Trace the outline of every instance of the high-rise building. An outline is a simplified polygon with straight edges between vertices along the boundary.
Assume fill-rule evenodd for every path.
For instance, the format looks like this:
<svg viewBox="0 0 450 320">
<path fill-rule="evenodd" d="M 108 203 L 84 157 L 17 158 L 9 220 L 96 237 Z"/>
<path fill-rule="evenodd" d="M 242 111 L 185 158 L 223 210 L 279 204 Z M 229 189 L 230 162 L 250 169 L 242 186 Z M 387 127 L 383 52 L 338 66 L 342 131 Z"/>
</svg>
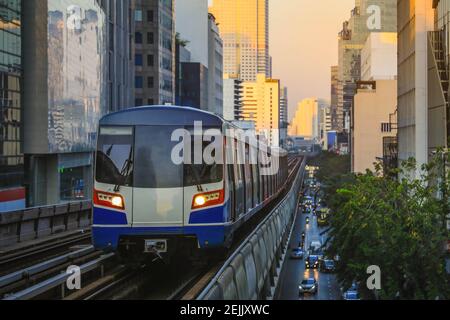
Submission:
<svg viewBox="0 0 450 320">
<path fill-rule="evenodd" d="M 396 0 L 356 0 L 354 9 L 352 10 L 350 19 L 344 22 L 342 31 L 339 34 L 339 69 L 338 80 L 337 129 L 342 132 L 343 130 L 347 132 L 350 130 L 351 117 L 351 110 L 354 96 L 356 92 L 356 82 L 361 80 L 361 51 L 365 44 L 369 33 L 374 32 L 397 32 L 397 4 Z"/>
<path fill-rule="evenodd" d="M 331 69 L 331 100 L 330 111 L 332 126 L 332 130 L 337 131 L 342 130 L 339 125 L 344 122 L 342 118 L 340 118 L 344 115 L 342 113 L 338 112 L 338 83 L 339 67 L 337 66 L 332 66 Z"/>
<path fill-rule="evenodd" d="M 282 87 L 280 91 L 280 113 L 279 111 L 280 117 L 280 142 L 282 146 L 284 146 L 286 142 L 287 136 L 287 131 L 289 123 L 288 122 L 288 106 L 289 102 L 288 95 L 288 88 L 286 87 Z"/>
<path fill-rule="evenodd" d="M 174 14 L 174 0 L 134 0 L 134 27 L 135 31 L 134 42 L 135 75 L 134 84 L 135 106 L 149 105 L 162 105 L 175 103 L 175 39 Z"/>
<path fill-rule="evenodd" d="M 176 18 L 176 30 L 180 38 L 184 40 L 185 49 L 189 50 L 191 54 L 190 63 L 201 64 L 191 71 L 197 71 L 196 81 L 202 79 L 208 82 L 206 86 L 195 86 L 205 91 L 196 93 L 197 97 L 204 96 L 208 97 L 205 103 L 202 98 L 196 102 L 195 107 L 221 115 L 223 114 L 223 43 L 214 16 L 208 12 L 208 0 L 177 0 L 175 14 Z M 192 98 L 185 94 L 185 104 L 190 104 L 194 103 Z M 206 70 L 207 74 L 207 78 L 197 72 Z"/>
<path fill-rule="evenodd" d="M 200 109 L 203 110 L 208 110 L 208 70 L 203 64 L 196 62 L 183 62 L 181 65 L 181 69 L 182 79 L 180 83 L 180 105 L 182 106 Z"/>
<path fill-rule="evenodd" d="M 448 41 L 450 33 L 449 28 L 450 0 L 413 0 L 409 1 L 399 0 L 398 23 L 398 138 L 399 158 L 400 162 L 414 157 L 419 165 L 427 163 L 433 151 L 440 147 L 448 147 L 449 132 L 448 128 L 449 110 L 448 97 L 449 83 L 449 45 Z"/>
<path fill-rule="evenodd" d="M 230 77 L 229 75 L 225 75 L 223 82 L 223 86 L 224 90 L 223 95 L 223 99 L 224 103 L 223 108 L 223 115 L 225 120 L 232 121 L 237 121 L 241 119 L 241 112 L 242 106 L 243 92 L 242 81 L 236 78 Z"/>
<path fill-rule="evenodd" d="M 280 109 L 280 81 L 275 79 L 269 79 L 263 74 L 258 74 L 256 82 L 243 82 L 243 89 L 242 119 L 246 121 L 254 121 L 257 134 L 264 135 L 271 146 L 279 146 L 280 140 L 279 127 L 280 129 L 280 117 L 279 113 Z"/>
<path fill-rule="evenodd" d="M 239 79 L 247 82 L 256 81 L 258 74 L 263 74 L 269 79 L 271 72 L 269 49 L 269 0 L 214 0 L 210 8 L 210 12 L 214 15 L 219 26 L 220 33 L 224 43 L 224 74 L 238 75 Z"/>
<path fill-rule="evenodd" d="M 101 3 L 107 16 L 108 24 L 107 22 L 108 60 L 108 80 L 107 107 L 110 112 L 116 111 L 134 106 L 134 58 L 132 42 L 134 37 L 133 0 L 124 0 L 120 1 L 110 0 L 103 0 Z"/>
<path fill-rule="evenodd" d="M 393 80 L 397 79 L 397 48 L 398 44 L 396 32 L 379 32 L 377 33 L 370 33 L 368 37 L 365 45 L 361 52 L 361 81 L 386 80 Z"/>
<path fill-rule="evenodd" d="M 175 65 L 176 63 L 175 70 L 175 105 L 181 106 L 182 85 L 184 76 L 182 72 L 183 68 L 183 64 L 187 62 L 191 62 L 191 55 L 190 51 L 186 48 L 184 40 L 180 38 L 180 34 L 177 34 L 176 41 L 176 52 Z"/>
<path fill-rule="evenodd" d="M 208 28 L 208 68 L 209 72 L 208 77 L 208 110 L 214 113 L 223 116 L 223 109 L 224 100 L 223 95 L 224 94 L 223 81 L 224 77 L 223 72 L 223 42 L 220 36 L 218 26 L 213 15 L 209 13 L 208 18 L 209 27 Z"/>
<path fill-rule="evenodd" d="M 331 110 L 330 106 L 327 102 L 323 101 L 320 101 L 319 110 L 319 142 L 322 146 L 323 150 L 328 150 L 328 134 L 332 129 L 331 114 Z"/>
<path fill-rule="evenodd" d="M 374 170 L 374 163 L 382 160 L 386 168 L 396 167 L 397 157 L 396 117 L 397 101 L 397 33 L 371 33 L 368 38 L 361 54 L 361 71 L 363 80 L 357 83 L 357 91 L 354 99 L 352 111 L 351 144 L 351 165 L 354 172 L 364 173 L 367 169 Z"/>
<path fill-rule="evenodd" d="M 365 173 L 367 169 L 374 170 L 375 168 L 374 164 L 378 161 L 386 161 L 385 157 L 395 156 L 396 140 L 395 126 L 392 122 L 395 113 L 397 101 L 397 80 L 378 80 L 358 83 L 357 93 L 354 98 L 352 137 L 351 149 L 352 161 L 352 171 L 356 173 Z M 386 153 L 385 147 L 390 148 L 389 154 Z"/>
<path fill-rule="evenodd" d="M 107 63 L 107 16 L 100 2 L 96 0 L 73 0 L 69 3 L 58 0 L 22 0 L 22 13 L 23 55 L 23 94 L 24 150 L 27 176 L 28 202 L 29 206 L 37 206 L 75 200 L 90 199 L 92 192 L 92 164 L 99 119 L 109 110 L 106 103 L 108 67 Z"/>
<path fill-rule="evenodd" d="M 21 24 L 21 0 L 0 0 L 0 37 L 2 40 L 0 54 L 0 212 L 17 209 L 25 208 L 24 168 L 24 158 L 22 149 L 23 133 L 23 125 L 22 118 L 23 114 L 22 97 L 22 69 L 21 36 L 22 31 Z"/>
<path fill-rule="evenodd" d="M 180 37 L 186 41 L 185 48 L 191 52 L 191 61 L 194 62 L 200 63 L 207 68 L 209 68 L 208 46 L 209 40 L 209 31 L 208 0 L 175 0 L 175 15 L 176 19 L 175 26 L 176 32 L 180 34 Z"/>
<path fill-rule="evenodd" d="M 330 124 L 325 123 L 330 120 L 330 117 L 322 114 L 323 109 L 329 109 L 330 106 L 328 102 L 324 100 L 315 98 L 309 98 L 301 101 L 298 105 L 297 111 L 294 118 L 291 122 L 289 129 L 289 135 L 292 137 L 302 137 L 309 140 L 313 140 L 319 144 L 321 140 L 321 127 L 329 127 Z"/>
</svg>

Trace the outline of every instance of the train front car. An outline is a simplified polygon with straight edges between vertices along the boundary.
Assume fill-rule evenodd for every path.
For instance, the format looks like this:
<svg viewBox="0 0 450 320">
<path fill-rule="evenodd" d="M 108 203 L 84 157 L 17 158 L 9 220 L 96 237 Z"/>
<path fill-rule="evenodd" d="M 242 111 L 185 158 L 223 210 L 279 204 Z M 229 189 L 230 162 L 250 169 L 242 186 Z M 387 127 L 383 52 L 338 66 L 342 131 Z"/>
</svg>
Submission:
<svg viewBox="0 0 450 320">
<path fill-rule="evenodd" d="M 93 241 L 96 248 L 108 251 L 118 251 L 124 255 L 139 256 L 145 253 L 164 258 L 180 252 L 188 253 L 208 248 L 222 248 L 227 240 L 228 225 L 227 194 L 224 181 L 223 136 L 224 120 L 214 115 L 193 108 L 166 107 L 147 107 L 131 109 L 105 116 L 100 122 L 96 160 L 93 223 Z M 214 160 L 206 158 L 209 154 Z"/>
</svg>

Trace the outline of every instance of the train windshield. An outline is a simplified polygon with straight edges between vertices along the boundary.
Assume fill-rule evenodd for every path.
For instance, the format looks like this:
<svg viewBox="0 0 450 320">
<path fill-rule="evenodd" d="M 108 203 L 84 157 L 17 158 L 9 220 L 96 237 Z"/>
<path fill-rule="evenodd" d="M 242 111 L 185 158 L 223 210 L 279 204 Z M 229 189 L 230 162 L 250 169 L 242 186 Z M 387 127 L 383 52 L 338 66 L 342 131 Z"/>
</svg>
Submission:
<svg viewBox="0 0 450 320">
<path fill-rule="evenodd" d="M 193 135 L 191 147 L 191 164 L 187 163 L 178 164 L 172 158 L 172 152 L 179 145 L 180 141 L 172 141 L 172 135 L 174 131 L 181 128 L 174 126 L 136 126 L 135 128 L 113 127 L 102 127 L 100 131 L 97 156 L 96 178 L 97 182 L 121 186 L 130 186 L 138 188 L 177 188 L 185 186 L 192 186 L 215 183 L 223 180 L 222 142 L 217 144 L 217 148 L 221 154 L 215 154 L 215 149 L 211 152 L 213 157 L 217 156 L 221 161 L 210 165 L 205 163 L 204 158 L 202 164 L 195 164 L 194 152 L 195 148 Z M 212 144 L 208 141 L 203 143 L 202 153 Z M 189 132 L 193 133 L 190 128 L 182 128 Z"/>
<path fill-rule="evenodd" d="M 132 186 L 133 182 L 133 127 L 101 127 L 99 136 L 96 163 L 96 181 L 102 183 L 120 186 Z"/>
<path fill-rule="evenodd" d="M 176 165 L 172 159 L 172 151 L 179 142 L 171 141 L 172 133 L 180 127 L 168 126 L 137 126 L 135 142 L 136 147 L 135 162 L 135 171 L 134 186 L 138 188 L 178 188 L 183 186 L 183 165 Z"/>
</svg>

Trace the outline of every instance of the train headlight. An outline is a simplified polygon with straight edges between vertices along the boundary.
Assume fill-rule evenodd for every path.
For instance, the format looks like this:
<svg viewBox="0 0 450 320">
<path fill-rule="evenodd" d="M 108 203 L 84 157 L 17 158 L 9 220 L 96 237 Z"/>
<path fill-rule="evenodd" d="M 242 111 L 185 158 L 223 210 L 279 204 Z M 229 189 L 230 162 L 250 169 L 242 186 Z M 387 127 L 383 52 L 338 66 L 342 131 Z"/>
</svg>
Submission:
<svg viewBox="0 0 450 320">
<path fill-rule="evenodd" d="M 121 195 L 104 192 L 95 190 L 94 193 L 94 204 L 111 208 L 119 209 L 124 210 L 125 208 L 124 198 Z"/>
<path fill-rule="evenodd" d="M 195 206 L 200 207 L 206 204 L 207 201 L 205 196 L 201 195 L 197 196 L 196 195 L 194 202 Z"/>
<path fill-rule="evenodd" d="M 224 192 L 225 191 L 221 190 L 220 191 L 216 191 L 207 193 L 199 194 L 197 195 L 193 198 L 192 209 L 197 209 L 212 206 L 223 204 L 224 200 Z"/>
<path fill-rule="evenodd" d="M 111 204 L 116 207 L 123 208 L 123 200 L 121 196 L 114 196 L 111 201 Z"/>
</svg>

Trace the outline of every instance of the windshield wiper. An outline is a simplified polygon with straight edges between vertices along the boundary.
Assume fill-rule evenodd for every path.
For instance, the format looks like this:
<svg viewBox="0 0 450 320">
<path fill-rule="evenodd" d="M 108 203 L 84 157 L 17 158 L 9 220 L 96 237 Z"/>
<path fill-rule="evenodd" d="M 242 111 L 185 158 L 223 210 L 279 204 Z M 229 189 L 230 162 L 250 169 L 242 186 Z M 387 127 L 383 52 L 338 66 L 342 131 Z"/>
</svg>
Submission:
<svg viewBox="0 0 450 320">
<path fill-rule="evenodd" d="M 133 153 L 133 148 L 131 148 L 130 151 L 128 158 L 125 162 L 122 169 L 120 173 L 120 176 L 121 178 L 128 177 L 129 174 L 133 164 L 133 159 L 132 161 Z M 118 184 L 116 184 L 114 188 L 114 192 L 119 192 L 121 187 L 120 183 Z M 125 182 L 126 181 L 123 181 L 123 185 Z"/>
<path fill-rule="evenodd" d="M 189 166 L 190 170 L 192 171 L 195 182 L 198 192 L 203 192 L 203 188 L 201 182 L 196 166 L 194 164 L 190 163 Z"/>
</svg>

